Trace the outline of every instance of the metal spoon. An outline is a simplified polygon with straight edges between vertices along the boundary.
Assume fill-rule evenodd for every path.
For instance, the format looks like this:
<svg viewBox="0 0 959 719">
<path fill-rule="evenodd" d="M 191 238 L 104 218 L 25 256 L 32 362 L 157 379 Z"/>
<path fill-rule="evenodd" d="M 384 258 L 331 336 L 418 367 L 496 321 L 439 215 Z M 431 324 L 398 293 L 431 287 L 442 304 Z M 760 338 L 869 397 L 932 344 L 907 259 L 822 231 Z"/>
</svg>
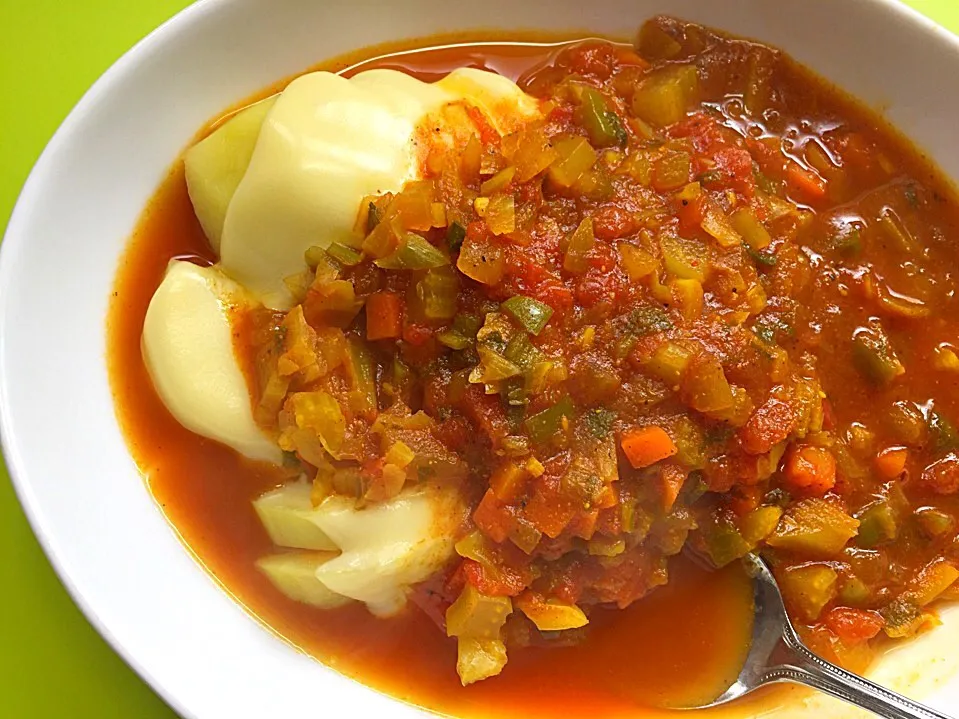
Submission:
<svg viewBox="0 0 959 719">
<path fill-rule="evenodd" d="M 889 719 L 951 719 L 948 716 L 921 705 L 820 658 L 804 646 L 786 615 L 783 600 L 775 579 L 766 563 L 759 556 L 751 555 L 743 560 L 747 570 L 753 578 L 754 588 L 755 618 L 750 648 L 744 667 L 735 682 L 711 704 L 684 708 L 697 709 L 718 706 L 739 698 L 763 685 L 782 682 L 794 682 L 820 690 L 852 704 Z"/>
</svg>

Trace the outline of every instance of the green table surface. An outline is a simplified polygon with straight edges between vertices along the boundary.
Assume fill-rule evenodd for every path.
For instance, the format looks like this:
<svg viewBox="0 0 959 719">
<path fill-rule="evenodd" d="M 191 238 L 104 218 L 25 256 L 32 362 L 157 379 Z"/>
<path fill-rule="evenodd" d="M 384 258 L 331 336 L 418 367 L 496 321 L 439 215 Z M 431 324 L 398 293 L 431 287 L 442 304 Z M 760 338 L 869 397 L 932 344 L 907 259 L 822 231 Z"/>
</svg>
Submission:
<svg viewBox="0 0 959 719">
<path fill-rule="evenodd" d="M 90 626 L 68 596 L 44 556 L 25 519 L 3 467 L 0 462 L 0 529 L 3 549 L 0 562 L 0 716 L 20 719 L 46 717 L 147 719 L 176 717 L 174 713 L 132 672 Z M 188 4 L 187 0 L 0 0 L 0 119 L 0 229 L 5 227 L 23 182 L 46 142 L 81 95 L 108 66 L 145 34 Z M 955 0 L 908 0 L 910 4 L 959 34 L 959 2 Z"/>
</svg>

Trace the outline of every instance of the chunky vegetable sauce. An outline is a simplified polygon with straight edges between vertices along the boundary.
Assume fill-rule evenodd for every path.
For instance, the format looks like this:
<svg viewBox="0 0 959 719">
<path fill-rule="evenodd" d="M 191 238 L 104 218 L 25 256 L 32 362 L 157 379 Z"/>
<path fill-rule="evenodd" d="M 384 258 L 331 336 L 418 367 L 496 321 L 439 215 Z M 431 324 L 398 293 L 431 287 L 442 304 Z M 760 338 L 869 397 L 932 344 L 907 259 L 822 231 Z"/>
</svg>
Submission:
<svg viewBox="0 0 959 719">
<path fill-rule="evenodd" d="M 212 259 L 177 172 L 160 193 L 121 273 L 112 318 L 113 374 L 121 416 L 158 499 L 196 552 L 240 598 L 277 630 L 348 672 L 444 711 L 465 711 L 451 686 L 491 678 L 465 691 L 486 707 L 542 712 L 528 688 L 548 675 L 551 702 L 623 710 L 638 700 L 669 701 L 693 686 L 709 697 L 735 674 L 749 631 L 749 593 L 735 560 L 760 550 L 774 565 L 793 619 L 815 651 L 854 668 L 866 666 L 877 637 L 906 637 L 936 622 L 930 604 L 953 592 L 959 460 L 958 334 L 953 280 L 955 205 L 942 180 L 896 134 L 776 51 L 665 18 L 645 24 L 634 47 L 591 40 L 552 48 L 485 47 L 401 56 L 404 70 L 424 76 L 480 61 L 516 74 L 520 87 L 540 101 L 544 119 L 505 137 L 473 117 L 477 129 L 455 153 L 420 147 L 424 178 L 396 193 L 367 197 L 358 211 L 355 243 L 310 249 L 307 272 L 285 280 L 299 303 L 289 312 L 254 312 L 237 324 L 258 422 L 274 433 L 288 460 L 285 473 L 257 467 L 179 427 L 156 398 L 139 356 L 139 333 L 148 300 L 171 256 Z M 315 504 L 334 493 L 373 506 L 420 482 L 453 485 L 469 507 L 448 568 L 414 589 L 412 606 L 403 616 L 379 621 L 352 607 L 327 613 L 285 600 L 251 567 L 271 546 L 248 503 L 264 490 L 301 473 L 310 477 Z M 680 554 L 722 571 L 704 574 Z"/>
</svg>

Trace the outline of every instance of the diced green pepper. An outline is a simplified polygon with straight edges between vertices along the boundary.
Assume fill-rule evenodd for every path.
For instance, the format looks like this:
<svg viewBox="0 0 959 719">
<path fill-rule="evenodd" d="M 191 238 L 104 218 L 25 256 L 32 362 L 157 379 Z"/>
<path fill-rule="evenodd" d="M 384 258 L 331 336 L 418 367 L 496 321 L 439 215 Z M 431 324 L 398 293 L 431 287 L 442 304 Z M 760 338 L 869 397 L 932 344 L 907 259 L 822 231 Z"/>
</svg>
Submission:
<svg viewBox="0 0 959 719">
<path fill-rule="evenodd" d="M 527 432 L 534 443 L 543 444 L 547 442 L 561 429 L 563 418 L 572 419 L 575 412 L 575 408 L 571 399 L 567 396 L 551 407 L 527 418 L 524 424 Z"/>
<path fill-rule="evenodd" d="M 368 413 L 377 410 L 377 392 L 375 378 L 376 373 L 374 360 L 372 354 L 364 342 L 354 340 L 350 340 L 348 356 L 349 360 L 348 368 L 352 383 L 352 390 L 350 394 L 350 404 L 354 411 L 361 413 Z"/>
<path fill-rule="evenodd" d="M 472 345 L 479 329 L 483 325 L 478 316 L 460 313 L 455 316 L 451 327 L 446 328 L 436 335 L 438 341 L 442 344 L 455 350 L 463 350 Z"/>
<path fill-rule="evenodd" d="M 875 384 L 880 385 L 888 384 L 905 373 L 905 368 L 897 357 L 884 333 L 878 330 L 862 329 L 853 336 L 852 355 L 855 366 L 866 378 Z"/>
<path fill-rule="evenodd" d="M 448 226 L 446 238 L 450 251 L 454 252 L 459 250 L 466 236 L 466 229 L 458 221 L 454 221 Z"/>
<path fill-rule="evenodd" d="M 676 460 L 686 469 L 692 471 L 705 468 L 707 461 L 706 447 L 707 445 L 704 431 L 693 419 L 683 414 L 675 423 L 670 434 L 673 441 L 677 448 Z"/>
<path fill-rule="evenodd" d="M 847 514 L 827 499 L 813 498 L 798 502 L 787 510 L 774 532 L 767 540 L 767 544 L 777 548 L 802 554 L 813 557 L 830 558 L 837 556 L 844 548 L 848 540 L 856 536 L 859 522 Z"/>
<path fill-rule="evenodd" d="M 784 511 L 780 507 L 772 505 L 764 505 L 751 510 L 741 521 L 740 530 L 745 540 L 753 547 L 770 535 L 776 529 Z"/>
<path fill-rule="evenodd" d="M 628 140 L 628 135 L 619 117 L 610 107 L 603 95 L 592 87 L 584 87 L 581 94 L 579 120 L 586 130 L 592 145 L 601 148 L 615 146 L 624 146 Z"/>
<path fill-rule="evenodd" d="M 545 304 L 534 299 L 521 295 L 515 295 L 502 303 L 501 309 L 515 319 L 529 332 L 534 335 L 539 335 L 553 314 L 552 308 Z"/>
<path fill-rule="evenodd" d="M 898 535 L 899 529 L 896 515 L 889 501 L 883 500 L 870 506 L 858 515 L 860 523 L 856 542 L 863 548 L 873 548 L 887 542 L 895 540 Z"/>
<path fill-rule="evenodd" d="M 686 367 L 689 363 L 693 353 L 684 347 L 673 342 L 664 342 L 654 353 L 651 359 L 646 363 L 645 368 L 647 372 L 671 385 L 678 384 Z"/>
<path fill-rule="evenodd" d="M 664 266 L 669 276 L 685 279 L 694 279 L 700 282 L 705 282 L 709 268 L 708 261 L 708 255 L 705 245 L 700 242 L 674 237 L 664 236 L 660 241 L 663 254 Z"/>
<path fill-rule="evenodd" d="M 596 152 L 585 138 L 578 137 L 560 139 L 555 145 L 558 157 L 549 168 L 549 179 L 559 186 L 565 188 L 572 187 L 583 174 L 592 168 L 597 159 Z"/>
<path fill-rule="evenodd" d="M 575 274 L 582 274 L 587 270 L 588 266 L 587 256 L 595 242 L 592 219 L 586 216 L 572 234 L 568 241 L 563 264 L 564 269 Z"/>
<path fill-rule="evenodd" d="M 723 515 L 713 516 L 703 530 L 703 537 L 707 553 L 713 564 L 718 568 L 725 566 L 733 561 L 746 555 L 752 547 L 744 538 L 730 517 Z"/>
<path fill-rule="evenodd" d="M 837 596 L 838 574 L 831 566 L 823 564 L 808 564 L 788 568 L 780 579 L 780 587 L 787 605 L 793 608 L 805 621 L 812 622 L 818 619 L 824 607 Z"/>
<path fill-rule="evenodd" d="M 453 318 L 456 314 L 459 291 L 459 280 L 456 272 L 449 264 L 428 270 L 425 275 L 416 285 L 416 292 L 426 319 L 440 320 Z"/>
<path fill-rule="evenodd" d="M 951 515 L 941 510 L 931 507 L 923 507 L 916 510 L 915 515 L 920 526 L 926 536 L 930 538 L 937 538 L 953 531 L 955 527 L 955 520 Z"/>
<path fill-rule="evenodd" d="M 885 621 L 884 632 L 891 638 L 902 638 L 910 636 L 914 633 L 922 622 L 922 613 L 920 607 L 912 601 L 901 597 L 879 610 Z"/>
<path fill-rule="evenodd" d="M 868 585 L 859 578 L 853 575 L 842 580 L 838 596 L 839 601 L 844 605 L 855 607 L 862 607 L 868 605 L 872 600 L 873 594 Z"/>
<path fill-rule="evenodd" d="M 632 109 L 634 114 L 653 125 L 666 126 L 673 124 L 684 118 L 688 109 L 698 94 L 699 82 L 697 68 L 693 65 L 670 65 L 649 73 L 635 92 L 632 101 Z"/>
<path fill-rule="evenodd" d="M 959 434 L 953 424 L 945 417 L 937 411 L 931 411 L 928 416 L 928 428 L 929 434 L 934 450 L 939 453 L 955 450 L 959 447 Z"/>
<path fill-rule="evenodd" d="M 358 264 L 362 261 L 363 257 L 362 253 L 353 248 L 347 246 L 337 242 L 333 242 L 327 249 L 327 253 L 333 258 L 345 266 L 354 266 Z"/>
<path fill-rule="evenodd" d="M 375 261 L 376 266 L 386 269 L 403 270 L 425 270 L 449 264 L 449 259 L 437 248 L 432 245 L 423 237 L 415 233 L 406 233 L 401 239 L 395 250 L 390 254 Z"/>
<path fill-rule="evenodd" d="M 664 29 L 657 24 L 655 20 L 651 19 L 644 23 L 640 31 L 638 39 L 638 49 L 643 57 L 651 61 L 666 60 L 676 57 L 682 50 L 682 45 L 668 34 Z"/>
<path fill-rule="evenodd" d="M 508 343 L 504 351 L 504 356 L 510 361 L 517 365 L 525 373 L 532 371 L 535 366 L 544 359 L 543 353 L 538 350 L 532 343 L 528 335 L 524 332 L 516 332 Z"/>
<path fill-rule="evenodd" d="M 743 244 L 744 248 L 748 256 L 758 265 L 762 267 L 769 268 L 775 267 L 777 265 L 778 259 L 775 253 L 757 250 L 747 244 Z"/>
</svg>

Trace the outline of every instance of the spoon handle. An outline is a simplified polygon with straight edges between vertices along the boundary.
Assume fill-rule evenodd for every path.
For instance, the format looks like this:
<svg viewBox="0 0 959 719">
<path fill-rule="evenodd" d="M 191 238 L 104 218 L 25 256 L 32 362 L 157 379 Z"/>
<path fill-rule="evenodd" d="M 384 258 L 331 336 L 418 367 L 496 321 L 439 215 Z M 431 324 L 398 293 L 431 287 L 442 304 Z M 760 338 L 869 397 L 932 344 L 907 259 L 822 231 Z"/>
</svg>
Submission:
<svg viewBox="0 0 959 719">
<path fill-rule="evenodd" d="M 791 629 L 784 633 L 783 640 L 791 655 L 789 663 L 770 669 L 765 681 L 792 681 L 815 688 L 888 719 L 952 719 L 946 715 L 922 705 L 841 668 L 817 656 L 805 647 Z"/>
</svg>

